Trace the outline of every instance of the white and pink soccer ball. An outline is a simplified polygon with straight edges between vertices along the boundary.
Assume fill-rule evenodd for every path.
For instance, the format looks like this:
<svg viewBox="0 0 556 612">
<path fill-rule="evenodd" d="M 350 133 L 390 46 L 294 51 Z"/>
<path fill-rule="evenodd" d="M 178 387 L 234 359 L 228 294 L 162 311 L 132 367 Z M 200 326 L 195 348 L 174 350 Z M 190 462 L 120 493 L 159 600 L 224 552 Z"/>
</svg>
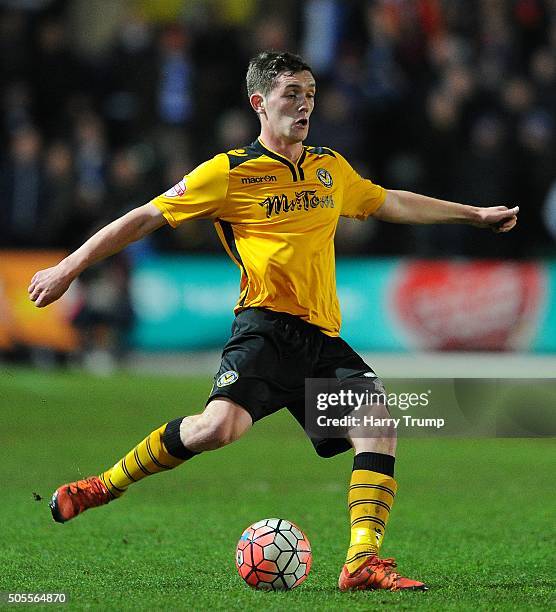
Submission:
<svg viewBox="0 0 556 612">
<path fill-rule="evenodd" d="M 259 521 L 245 529 L 237 545 L 236 554 L 236 564 L 239 574 L 248 585 L 256 589 L 267 590 L 290 590 L 300 585 L 308 576 L 312 561 L 312 555 L 309 541 L 301 529 L 291 522 L 284 519 L 272 518 Z"/>
</svg>

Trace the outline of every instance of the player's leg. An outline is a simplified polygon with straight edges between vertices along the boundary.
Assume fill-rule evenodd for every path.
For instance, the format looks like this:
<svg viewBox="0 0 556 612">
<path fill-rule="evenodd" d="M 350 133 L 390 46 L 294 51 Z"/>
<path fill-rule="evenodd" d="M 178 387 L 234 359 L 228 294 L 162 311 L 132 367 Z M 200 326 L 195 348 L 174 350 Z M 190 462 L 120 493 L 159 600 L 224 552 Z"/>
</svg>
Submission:
<svg viewBox="0 0 556 612">
<path fill-rule="evenodd" d="M 299 359 L 292 370 L 283 370 L 281 348 L 284 344 L 282 322 L 273 313 L 257 309 L 247 309 L 238 314 L 232 326 L 232 334 L 223 350 L 222 361 L 204 412 L 198 415 L 173 420 L 154 431 L 113 466 L 99 476 L 64 485 L 54 493 L 51 503 L 52 514 L 56 521 L 64 522 L 88 508 L 104 504 L 122 495 L 131 484 L 149 475 L 173 468 L 203 451 L 218 448 L 238 438 L 256 421 L 275 412 L 285 404 L 284 395 L 292 384 L 303 390 L 303 371 L 299 369 Z"/>
<path fill-rule="evenodd" d="M 326 338 L 323 342 L 315 372 L 315 378 L 328 379 L 329 389 L 366 393 L 363 397 L 374 398 L 366 405 L 353 412 L 354 406 L 328 406 L 327 417 L 355 416 L 359 425 L 350 428 L 319 432 L 313 421 L 310 425 L 310 437 L 319 456 L 330 457 L 353 447 L 355 454 L 348 495 L 348 505 L 350 517 L 350 541 L 345 563 L 340 576 L 339 585 L 342 590 L 361 589 L 425 589 L 425 584 L 402 577 L 394 571 L 395 564 L 392 559 L 379 559 L 379 553 L 397 489 L 394 473 L 396 446 L 396 431 L 386 406 L 386 394 L 382 382 L 358 354 L 342 338 Z M 306 417 L 315 422 L 315 411 L 311 410 L 301 418 L 299 414 L 293 414 L 301 423 Z M 366 424 L 371 416 L 381 424 L 370 429 Z"/>
<path fill-rule="evenodd" d="M 105 504 L 122 495 L 130 485 L 148 476 L 174 468 L 203 451 L 217 449 L 236 440 L 252 426 L 252 419 L 249 413 L 238 404 L 226 398 L 218 398 L 209 402 L 202 414 L 175 419 L 159 427 L 132 449 L 113 466 L 99 475 L 64 485 L 58 488 L 52 498 L 50 505 L 54 520 L 64 523 L 89 508 Z"/>
<path fill-rule="evenodd" d="M 394 469 L 396 445 L 396 430 L 389 420 L 390 416 L 385 405 L 369 405 L 359 410 L 358 415 L 364 423 L 364 417 L 372 416 L 376 419 L 381 419 L 384 425 L 370 429 L 362 425 L 350 429 L 347 434 L 347 439 L 353 447 L 355 454 L 348 496 L 348 504 L 350 516 L 350 543 L 345 564 L 339 578 L 339 586 L 341 590 L 379 589 L 398 590 L 427 590 L 426 585 L 422 582 L 400 576 L 395 570 L 396 564 L 392 558 L 380 559 L 379 554 L 389 517 L 397 490 L 397 484 L 394 478 Z"/>
<path fill-rule="evenodd" d="M 356 412 L 361 424 L 365 417 L 374 417 L 374 422 L 384 423 L 380 426 L 371 428 L 361 425 L 350 429 L 346 436 L 355 453 L 348 495 L 348 506 L 350 517 L 350 544 L 347 552 L 345 564 L 349 572 L 353 572 L 363 564 L 366 559 L 374 555 L 378 556 L 398 486 L 394 478 L 394 471 L 396 444 L 396 429 L 389 423 L 390 415 L 384 404 L 364 406 Z"/>
<path fill-rule="evenodd" d="M 347 439 L 352 446 L 355 454 L 348 495 L 348 505 L 350 517 L 350 542 L 345 563 L 339 578 L 339 586 L 341 590 L 379 589 L 396 590 L 427 590 L 427 586 L 422 582 L 400 576 L 395 570 L 396 564 L 392 558 L 381 559 L 379 554 L 388 521 L 397 490 L 397 484 L 394 478 L 394 470 L 397 436 L 388 411 L 384 404 L 364 406 L 358 412 L 359 422 L 364 423 L 366 418 L 373 416 L 375 422 L 382 422 L 381 426 L 368 427 L 364 425 L 358 425 L 347 432 Z"/>
<path fill-rule="evenodd" d="M 172 420 L 154 431 L 121 459 L 111 468 L 101 474 L 100 478 L 114 497 L 118 497 L 132 484 L 150 475 L 174 468 L 203 451 L 214 450 L 237 440 L 252 424 L 252 420 L 248 412 L 235 402 L 225 398 L 211 400 L 202 413 Z"/>
</svg>

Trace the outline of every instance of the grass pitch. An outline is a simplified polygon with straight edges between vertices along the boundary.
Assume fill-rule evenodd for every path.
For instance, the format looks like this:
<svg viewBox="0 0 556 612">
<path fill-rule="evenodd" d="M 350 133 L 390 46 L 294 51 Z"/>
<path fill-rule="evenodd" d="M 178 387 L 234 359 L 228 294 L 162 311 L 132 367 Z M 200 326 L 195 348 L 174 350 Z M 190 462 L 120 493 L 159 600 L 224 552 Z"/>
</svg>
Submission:
<svg viewBox="0 0 556 612">
<path fill-rule="evenodd" d="M 224 449 L 199 456 L 174 471 L 145 479 L 108 507 L 93 510 L 63 526 L 52 522 L 47 504 L 51 492 L 63 482 L 101 472 L 164 420 L 199 410 L 211 385 L 208 378 L 170 378 L 120 375 L 104 380 L 77 373 L 44 374 L 4 367 L 0 371 L 1 447 L 0 592 L 68 592 L 70 602 L 61 609 L 136 610 L 374 610 L 385 606 L 395 610 L 519 610 L 554 609 L 554 450 L 554 440 L 401 440 L 396 474 L 400 488 L 382 551 L 384 556 L 396 556 L 402 574 L 426 580 L 432 589 L 428 593 L 339 592 L 336 585 L 348 540 L 346 492 L 352 462 L 348 454 L 329 460 L 319 459 L 295 422 L 284 411 L 261 422 L 240 441 Z M 275 516 L 291 519 L 305 529 L 313 548 L 313 569 L 305 584 L 290 593 L 254 592 L 241 581 L 234 567 L 235 545 L 245 526 L 257 520 Z M 35 502 L 33 492 L 43 498 Z"/>
</svg>

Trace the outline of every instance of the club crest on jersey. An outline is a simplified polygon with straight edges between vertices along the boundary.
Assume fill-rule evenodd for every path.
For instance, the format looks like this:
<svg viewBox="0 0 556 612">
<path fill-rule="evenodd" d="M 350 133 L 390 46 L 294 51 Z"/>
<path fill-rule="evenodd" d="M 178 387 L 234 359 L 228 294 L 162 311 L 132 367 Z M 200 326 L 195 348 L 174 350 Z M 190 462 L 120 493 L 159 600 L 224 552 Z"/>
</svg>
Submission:
<svg viewBox="0 0 556 612">
<path fill-rule="evenodd" d="M 180 181 L 170 189 L 164 193 L 165 196 L 170 197 L 177 197 L 181 196 L 185 193 L 186 189 L 185 179 L 183 179 Z"/>
<path fill-rule="evenodd" d="M 333 180 L 331 175 L 327 170 L 323 168 L 319 168 L 316 172 L 317 177 L 324 187 L 329 188 L 333 185 Z"/>
<path fill-rule="evenodd" d="M 237 372 L 233 370 L 230 370 L 225 372 L 219 376 L 216 382 L 217 387 L 222 387 L 227 386 L 235 382 L 239 377 Z"/>
</svg>

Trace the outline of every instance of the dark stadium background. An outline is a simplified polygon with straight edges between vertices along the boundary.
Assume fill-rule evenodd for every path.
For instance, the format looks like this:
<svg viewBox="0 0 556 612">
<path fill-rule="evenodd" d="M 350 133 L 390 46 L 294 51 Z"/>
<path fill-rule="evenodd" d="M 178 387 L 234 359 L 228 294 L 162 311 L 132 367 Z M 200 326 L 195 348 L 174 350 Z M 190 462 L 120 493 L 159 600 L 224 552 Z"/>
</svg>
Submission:
<svg viewBox="0 0 556 612">
<path fill-rule="evenodd" d="M 404 0 L 367 2 L 230 0 L 93 2 L 53 0 L 5 0 L 0 2 L 3 214 L 0 244 L 11 247 L 75 247 L 91 229 L 166 189 L 191 168 L 216 153 L 254 140 L 258 126 L 245 98 L 244 75 L 248 59 L 263 48 L 291 49 L 304 55 L 318 77 L 318 99 L 308 142 L 332 146 L 345 154 L 359 170 L 387 187 L 421 191 L 437 197 L 479 204 L 520 203 L 522 228 L 501 244 L 463 228 L 416 229 L 363 225 L 337 241 L 339 253 L 444 256 L 508 256 L 521 258 L 555 254 L 556 208 L 549 194 L 555 179 L 556 27 L 553 2 L 538 0 Z M 208 223 L 161 233 L 153 241 L 153 248 L 164 250 L 211 251 L 219 249 Z M 25 175 L 28 189 L 38 182 L 38 193 L 19 193 L 18 171 Z M 25 199 L 25 220 L 13 210 Z"/>
</svg>

